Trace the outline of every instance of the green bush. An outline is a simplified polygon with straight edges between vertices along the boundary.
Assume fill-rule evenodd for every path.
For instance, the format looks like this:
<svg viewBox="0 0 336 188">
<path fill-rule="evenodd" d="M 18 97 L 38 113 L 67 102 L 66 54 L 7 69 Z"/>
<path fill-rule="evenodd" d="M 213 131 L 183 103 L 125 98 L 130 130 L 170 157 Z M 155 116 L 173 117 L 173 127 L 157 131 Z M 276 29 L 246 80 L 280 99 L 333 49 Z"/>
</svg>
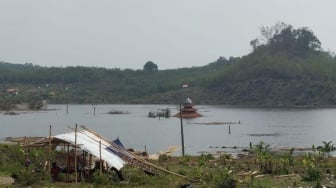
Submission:
<svg viewBox="0 0 336 188">
<path fill-rule="evenodd" d="M 40 174 L 39 174 L 32 172 L 32 169 L 28 168 L 23 168 L 17 175 L 17 182 L 22 185 L 27 186 L 39 183 L 41 179 L 41 178 Z"/>
<path fill-rule="evenodd" d="M 9 175 L 16 174 L 16 175 L 20 173 L 20 169 L 24 168 L 23 167 L 24 159 L 24 152 L 21 146 L 17 145 L 0 145 L 0 171 L 4 174 Z"/>
<path fill-rule="evenodd" d="M 211 154 L 201 154 L 200 158 L 199 156 L 199 162 L 198 160 L 199 166 L 201 166 L 205 165 L 206 162 L 214 158 Z"/>
<path fill-rule="evenodd" d="M 181 169 L 179 171 L 178 169 L 178 174 L 186 176 L 184 175 L 187 175 L 187 172 L 185 170 Z"/>
<path fill-rule="evenodd" d="M 110 185 L 111 183 L 110 179 L 108 175 L 109 174 L 102 173 L 101 175 L 100 172 L 95 172 L 93 175 L 93 184 L 96 185 Z"/>
<path fill-rule="evenodd" d="M 304 181 L 320 181 L 322 178 L 321 171 L 320 173 L 319 169 L 312 167 L 308 167 L 302 177 Z"/>
<path fill-rule="evenodd" d="M 204 169 L 201 167 L 197 167 L 193 169 L 191 174 L 191 178 L 194 179 L 199 179 L 203 178 L 204 173 Z"/>
<path fill-rule="evenodd" d="M 179 159 L 179 164 L 187 166 L 186 165 L 190 162 L 191 158 L 191 157 L 187 155 L 182 157 Z"/>
<path fill-rule="evenodd" d="M 218 174 L 214 176 L 214 183 L 215 187 L 222 188 L 235 188 L 237 186 L 237 182 L 233 177 L 231 174 L 233 172 L 231 171 L 226 168 L 225 169 L 217 173 Z"/>
</svg>

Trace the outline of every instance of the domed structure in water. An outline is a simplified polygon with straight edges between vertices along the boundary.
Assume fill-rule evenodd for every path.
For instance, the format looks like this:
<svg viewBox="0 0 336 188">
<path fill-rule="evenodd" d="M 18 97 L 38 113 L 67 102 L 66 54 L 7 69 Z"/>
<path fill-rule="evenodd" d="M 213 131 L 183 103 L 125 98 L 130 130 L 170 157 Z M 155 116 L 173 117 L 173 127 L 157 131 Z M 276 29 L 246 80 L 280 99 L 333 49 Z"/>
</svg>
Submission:
<svg viewBox="0 0 336 188">
<path fill-rule="evenodd" d="M 193 108 L 193 104 L 191 99 L 189 98 L 187 98 L 184 103 L 183 106 L 183 107 L 180 112 L 174 115 L 174 117 L 181 117 L 182 114 L 182 118 L 196 118 L 201 117 L 201 113 L 200 115 L 197 111 L 197 109 Z"/>
</svg>

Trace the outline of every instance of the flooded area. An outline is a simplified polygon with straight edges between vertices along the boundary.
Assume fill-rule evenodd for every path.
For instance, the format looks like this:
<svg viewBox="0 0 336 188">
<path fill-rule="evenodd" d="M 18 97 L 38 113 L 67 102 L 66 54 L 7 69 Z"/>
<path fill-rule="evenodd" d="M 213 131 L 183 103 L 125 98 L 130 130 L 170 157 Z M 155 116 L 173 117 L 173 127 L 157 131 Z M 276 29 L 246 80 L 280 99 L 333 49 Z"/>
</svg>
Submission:
<svg viewBox="0 0 336 188">
<path fill-rule="evenodd" d="M 247 108 L 207 105 L 194 106 L 203 117 L 183 120 L 184 133 L 185 153 L 191 155 L 197 155 L 201 152 L 207 152 L 214 153 L 232 147 L 249 147 L 250 143 L 256 144 L 262 141 L 273 147 L 308 147 L 322 145 L 322 141 L 331 141 L 336 144 L 335 133 L 336 109 L 297 109 Z M 69 105 L 67 114 L 66 105 L 49 105 L 47 111 L 19 112 L 12 114 L 0 113 L 0 139 L 3 140 L 7 137 L 30 136 L 48 136 L 50 124 L 52 128 L 52 135 L 60 134 L 71 131 L 70 127 L 74 128 L 76 124 L 85 125 L 95 130 L 103 136 L 110 139 L 119 138 L 126 147 L 141 150 L 147 149 L 149 153 L 164 151 L 170 146 L 174 145 L 181 146 L 180 119 L 175 117 L 165 118 L 148 118 L 148 112 L 166 108 L 171 109 L 171 115 L 176 115 L 178 106 L 168 105 L 97 105 L 94 116 L 94 105 Z M 128 113 L 108 113 L 112 111 L 119 111 Z M 180 155 L 181 150 L 175 154 Z"/>
</svg>

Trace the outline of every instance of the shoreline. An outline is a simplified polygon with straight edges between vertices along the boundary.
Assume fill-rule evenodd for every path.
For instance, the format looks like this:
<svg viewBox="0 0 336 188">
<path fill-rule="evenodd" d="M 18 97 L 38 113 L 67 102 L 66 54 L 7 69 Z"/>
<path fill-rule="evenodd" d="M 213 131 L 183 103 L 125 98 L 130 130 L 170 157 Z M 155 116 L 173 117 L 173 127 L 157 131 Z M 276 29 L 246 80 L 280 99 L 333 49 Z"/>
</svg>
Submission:
<svg viewBox="0 0 336 188">
<path fill-rule="evenodd" d="M 239 108 L 252 108 L 269 109 L 273 108 L 274 109 L 332 109 L 336 108 L 336 105 L 317 105 L 319 106 L 313 105 L 309 105 L 299 106 L 295 105 L 279 106 L 259 105 L 240 105 L 220 104 L 205 104 L 199 103 L 201 104 L 197 104 L 197 106 L 216 106 L 220 107 Z M 37 111 L 35 112 L 44 111 L 52 111 L 59 110 L 56 108 L 52 108 L 34 109 L 30 109 L 15 108 L 11 109 L 0 109 L 0 113 L 9 112 L 32 112 Z M 111 104 L 105 103 L 101 103 L 103 104 L 96 104 L 99 105 L 161 105 L 165 106 L 170 105 L 179 105 L 177 104 L 173 104 L 149 103 L 151 104 L 145 103 L 115 103 Z M 71 104 L 67 104 L 70 105 L 93 105 L 89 103 L 73 103 Z M 57 104 L 49 103 L 49 105 L 66 105 L 62 103 Z"/>
</svg>

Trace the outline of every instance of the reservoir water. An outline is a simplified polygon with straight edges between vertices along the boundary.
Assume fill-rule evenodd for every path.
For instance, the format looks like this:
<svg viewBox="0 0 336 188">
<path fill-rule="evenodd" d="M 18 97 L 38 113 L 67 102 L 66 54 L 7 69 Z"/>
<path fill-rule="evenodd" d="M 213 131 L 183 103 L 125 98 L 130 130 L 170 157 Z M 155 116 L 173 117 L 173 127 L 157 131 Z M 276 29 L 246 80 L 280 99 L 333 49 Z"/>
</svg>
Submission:
<svg viewBox="0 0 336 188">
<path fill-rule="evenodd" d="M 262 141 L 274 147 L 308 147 L 322 145 L 323 141 L 331 141 L 336 144 L 336 109 L 329 108 L 321 109 L 293 109 L 283 108 L 279 109 L 265 108 L 244 108 L 223 106 L 205 105 L 199 105 L 194 107 L 204 116 L 194 119 L 183 120 L 184 136 L 184 142 L 186 146 L 185 153 L 191 155 L 197 155 L 201 152 L 208 152 L 213 153 L 217 151 L 224 151 L 223 146 L 228 147 L 248 147 L 250 143 L 256 144 Z M 68 115 L 66 112 L 66 105 L 49 105 L 47 111 L 19 112 L 19 115 L 4 115 L 4 113 L 0 113 L 0 140 L 7 137 L 30 136 L 48 136 L 49 132 L 49 126 L 52 125 L 52 135 L 61 134 L 72 130 L 68 127 L 75 127 L 75 124 L 84 125 L 94 130 L 106 138 L 113 139 L 119 137 L 125 146 L 137 150 L 144 150 L 145 145 L 149 153 L 155 153 L 161 151 L 165 151 L 169 146 L 174 145 L 181 146 L 180 119 L 174 117 L 166 118 L 147 118 L 148 112 L 163 108 L 170 108 L 172 115 L 178 112 L 177 106 L 169 105 L 96 105 L 96 116 L 93 115 L 93 105 L 68 105 Z M 215 122 L 240 122 L 240 124 L 231 124 L 207 125 Z M 117 110 L 129 113 L 127 114 L 108 114 L 107 112 Z M 175 154 L 180 155 L 181 151 L 179 151 Z"/>
</svg>

